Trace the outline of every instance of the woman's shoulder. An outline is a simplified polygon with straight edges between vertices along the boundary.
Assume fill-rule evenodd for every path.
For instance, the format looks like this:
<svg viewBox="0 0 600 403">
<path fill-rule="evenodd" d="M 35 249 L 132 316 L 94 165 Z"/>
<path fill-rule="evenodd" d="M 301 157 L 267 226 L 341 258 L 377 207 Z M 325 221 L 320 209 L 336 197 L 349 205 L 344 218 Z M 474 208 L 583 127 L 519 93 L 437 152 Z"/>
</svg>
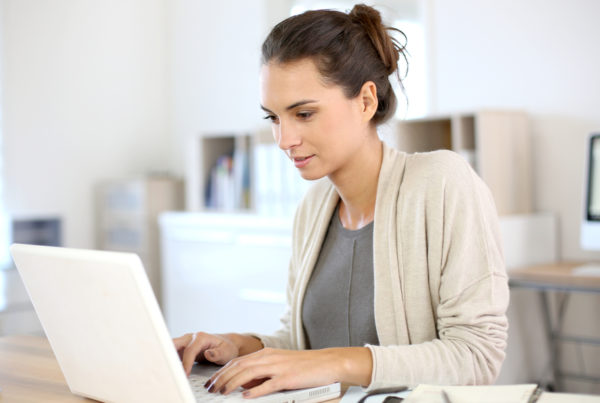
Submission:
<svg viewBox="0 0 600 403">
<path fill-rule="evenodd" d="M 466 159 L 454 151 L 442 149 L 436 151 L 412 153 L 407 155 L 407 164 L 411 169 L 415 169 L 423 171 L 429 171 L 441 173 L 454 173 L 457 169 L 461 172 L 465 170 L 470 171 L 470 166 Z"/>
<path fill-rule="evenodd" d="M 406 166 L 405 179 L 411 180 L 426 180 L 434 183 L 439 181 L 446 182 L 453 182 L 458 185 L 467 183 L 472 181 L 477 175 L 469 163 L 464 157 L 453 151 L 447 150 L 435 150 L 437 151 L 408 154 L 406 158 Z"/>
</svg>

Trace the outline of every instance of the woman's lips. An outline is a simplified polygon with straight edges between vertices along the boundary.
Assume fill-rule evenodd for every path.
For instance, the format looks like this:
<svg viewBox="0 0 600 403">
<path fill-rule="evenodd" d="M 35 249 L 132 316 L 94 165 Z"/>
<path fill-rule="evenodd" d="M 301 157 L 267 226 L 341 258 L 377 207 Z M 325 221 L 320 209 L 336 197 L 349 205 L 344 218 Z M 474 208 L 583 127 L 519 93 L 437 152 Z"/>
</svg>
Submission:
<svg viewBox="0 0 600 403">
<path fill-rule="evenodd" d="M 311 156 L 301 157 L 294 157 L 293 160 L 296 167 L 297 168 L 302 168 L 306 166 L 311 161 L 314 156 L 315 155 L 309 155 Z"/>
</svg>

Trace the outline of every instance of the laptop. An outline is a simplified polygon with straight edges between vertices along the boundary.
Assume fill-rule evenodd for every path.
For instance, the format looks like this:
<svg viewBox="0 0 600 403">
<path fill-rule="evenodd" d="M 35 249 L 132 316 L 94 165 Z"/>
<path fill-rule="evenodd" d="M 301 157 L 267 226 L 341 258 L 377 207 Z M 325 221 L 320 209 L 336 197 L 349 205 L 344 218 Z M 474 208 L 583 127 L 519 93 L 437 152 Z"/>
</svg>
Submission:
<svg viewBox="0 0 600 403">
<path fill-rule="evenodd" d="M 128 253 L 13 244 L 10 251 L 57 360 L 72 393 L 102 401 L 115 402 L 209 402 L 213 401 L 274 403 L 285 402 L 320 402 L 340 396 L 340 383 L 313 388 L 281 392 L 251 400 L 241 398 L 241 389 L 227 396 L 208 393 L 202 385 L 218 367 L 209 365 L 195 365 L 190 378 L 186 377 L 140 259 L 136 254 Z"/>
</svg>

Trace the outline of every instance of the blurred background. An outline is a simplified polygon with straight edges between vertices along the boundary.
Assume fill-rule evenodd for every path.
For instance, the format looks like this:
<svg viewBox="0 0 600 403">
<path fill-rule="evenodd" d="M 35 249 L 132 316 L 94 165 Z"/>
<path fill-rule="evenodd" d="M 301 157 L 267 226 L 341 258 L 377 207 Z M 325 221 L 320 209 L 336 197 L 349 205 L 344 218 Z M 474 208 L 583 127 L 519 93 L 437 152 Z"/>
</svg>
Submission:
<svg viewBox="0 0 600 403">
<path fill-rule="evenodd" d="M 273 319 L 281 310 L 291 219 L 294 207 L 307 186 L 282 161 L 263 122 L 259 104 L 260 44 L 273 25 L 286 17 L 313 8 L 351 9 L 352 1 L 270 0 L 233 1 L 151 0 L 0 0 L 0 232 L 0 335 L 42 332 L 6 248 L 13 240 L 71 247 L 131 250 L 141 254 L 172 333 L 197 329 L 194 297 L 205 283 L 192 281 L 204 267 L 224 274 L 211 280 L 217 283 L 255 274 L 238 272 L 239 262 L 222 263 L 234 243 L 243 256 L 271 254 L 276 262 L 273 287 L 238 285 L 239 305 L 231 305 L 232 311 L 253 303 L 269 320 L 260 325 L 271 331 Z M 492 160 L 505 173 L 518 154 L 524 169 L 509 176 L 503 189 L 510 199 L 526 200 L 518 208 L 501 211 L 506 223 L 502 228 L 514 228 L 514 220 L 543 220 L 542 229 L 522 238 L 523 255 L 541 249 L 535 259 L 515 260 L 514 266 L 545 261 L 600 261 L 600 251 L 585 251 L 580 244 L 580 231 L 584 201 L 587 136 L 600 130 L 600 24 L 600 3 L 594 0 L 479 0 L 385 0 L 365 3 L 377 6 L 387 23 L 406 32 L 410 66 L 395 119 L 381 127 L 381 137 L 393 144 L 402 144 L 403 121 L 443 126 L 442 133 L 466 128 L 471 145 L 465 155 L 483 165 Z M 537 300 L 526 291 L 513 292 L 512 309 L 511 334 L 507 360 L 499 382 L 551 382 L 549 347 L 539 322 Z M 564 389 L 599 394 L 600 347 L 564 345 L 561 352 L 563 365 L 588 374 L 590 379 L 567 380 Z M 569 319 L 563 324 L 591 336 L 600 336 L 597 294 L 572 297 Z M 521 120 L 507 129 L 516 148 L 495 156 L 478 151 L 501 129 L 485 129 L 491 112 L 513 113 Z M 236 239 L 217 248 L 211 243 L 230 230 Z M 177 281 L 194 286 L 186 295 Z M 542 246 L 536 243 L 541 230 L 547 237 Z M 512 186 L 526 176 L 525 187 Z M 241 236 L 239 222 L 249 224 Z"/>
</svg>

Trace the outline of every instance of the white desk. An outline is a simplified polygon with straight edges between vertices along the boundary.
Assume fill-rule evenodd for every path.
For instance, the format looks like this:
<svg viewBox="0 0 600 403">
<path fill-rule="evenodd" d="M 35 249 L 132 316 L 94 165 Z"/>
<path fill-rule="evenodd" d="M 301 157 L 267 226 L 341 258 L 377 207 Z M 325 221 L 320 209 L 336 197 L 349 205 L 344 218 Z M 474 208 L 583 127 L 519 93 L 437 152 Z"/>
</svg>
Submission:
<svg viewBox="0 0 600 403">
<path fill-rule="evenodd" d="M 600 294 L 600 276 L 593 276 L 577 275 L 572 271 L 582 263 L 566 262 L 532 266 L 511 270 L 509 274 L 509 285 L 514 288 L 527 288 L 538 292 L 542 307 L 542 316 L 550 348 L 550 355 L 552 363 L 553 374 L 556 390 L 564 390 L 562 383 L 563 378 L 571 378 L 596 382 L 600 382 L 600 377 L 579 373 L 561 371 L 559 350 L 561 341 L 596 345 L 600 345 L 600 338 L 589 338 L 579 337 L 563 334 L 553 322 L 551 312 L 548 301 L 548 297 L 551 292 L 565 292 L 567 296 L 571 293 L 585 293 Z"/>
</svg>

